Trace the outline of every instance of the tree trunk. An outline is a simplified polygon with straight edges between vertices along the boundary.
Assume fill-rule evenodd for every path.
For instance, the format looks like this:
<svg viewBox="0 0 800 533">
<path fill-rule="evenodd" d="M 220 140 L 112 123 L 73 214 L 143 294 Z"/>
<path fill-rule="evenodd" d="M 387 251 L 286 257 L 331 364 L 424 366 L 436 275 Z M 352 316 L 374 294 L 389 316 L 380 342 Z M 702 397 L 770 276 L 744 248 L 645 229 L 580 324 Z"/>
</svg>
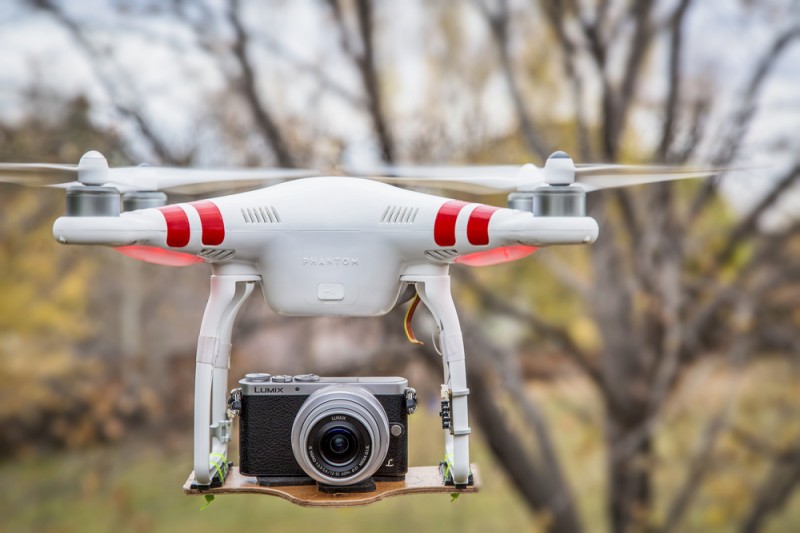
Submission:
<svg viewBox="0 0 800 533">
<path fill-rule="evenodd" d="M 613 532 L 620 533 L 645 530 L 652 499 L 652 482 L 650 468 L 652 456 L 652 440 L 649 434 L 636 439 L 634 444 L 621 449 L 620 444 L 626 444 L 631 435 L 641 431 L 641 423 L 629 424 L 608 415 L 607 422 L 606 435 L 608 454 L 608 511 Z"/>
</svg>

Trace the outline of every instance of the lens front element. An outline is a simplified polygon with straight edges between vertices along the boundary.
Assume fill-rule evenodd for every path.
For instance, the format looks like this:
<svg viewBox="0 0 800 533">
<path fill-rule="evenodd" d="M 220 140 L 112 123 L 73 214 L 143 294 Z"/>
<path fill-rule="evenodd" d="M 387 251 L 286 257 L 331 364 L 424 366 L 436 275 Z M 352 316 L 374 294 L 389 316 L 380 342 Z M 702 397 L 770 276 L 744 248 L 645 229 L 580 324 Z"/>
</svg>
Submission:
<svg viewBox="0 0 800 533">
<path fill-rule="evenodd" d="M 343 426 L 335 426 L 330 429 L 326 429 L 319 442 L 318 449 L 323 459 L 328 463 L 335 466 L 343 466 L 349 464 L 357 456 L 359 443 L 354 431 L 351 428 Z"/>
</svg>

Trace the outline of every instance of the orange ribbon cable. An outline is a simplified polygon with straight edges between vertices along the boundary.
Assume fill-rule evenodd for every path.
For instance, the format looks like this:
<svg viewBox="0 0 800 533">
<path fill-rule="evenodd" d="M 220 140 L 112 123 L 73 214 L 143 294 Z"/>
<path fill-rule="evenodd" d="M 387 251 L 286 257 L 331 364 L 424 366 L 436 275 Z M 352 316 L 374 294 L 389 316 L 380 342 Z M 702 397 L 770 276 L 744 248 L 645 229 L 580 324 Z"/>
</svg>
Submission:
<svg viewBox="0 0 800 533">
<path fill-rule="evenodd" d="M 408 339 L 411 343 L 416 344 L 423 345 L 424 343 L 418 340 L 415 336 L 411 326 L 411 321 L 413 317 L 415 311 L 420 301 L 419 293 L 415 293 L 415 294 L 409 306 L 405 315 L 404 322 L 404 330 L 406 335 Z"/>
</svg>

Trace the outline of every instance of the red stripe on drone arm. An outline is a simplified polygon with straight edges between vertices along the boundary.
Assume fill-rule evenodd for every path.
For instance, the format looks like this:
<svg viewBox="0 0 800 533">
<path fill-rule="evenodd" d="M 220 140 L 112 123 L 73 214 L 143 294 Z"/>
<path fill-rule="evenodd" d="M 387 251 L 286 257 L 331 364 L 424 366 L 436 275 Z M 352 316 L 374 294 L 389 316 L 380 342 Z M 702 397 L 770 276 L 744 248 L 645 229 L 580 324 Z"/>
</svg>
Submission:
<svg viewBox="0 0 800 533">
<path fill-rule="evenodd" d="M 190 242 L 190 226 L 188 217 L 181 207 L 173 205 L 159 208 L 166 221 L 167 231 L 166 244 L 171 247 L 185 247 Z"/>
<path fill-rule="evenodd" d="M 467 228 L 467 236 L 471 245 L 489 245 L 489 234 L 488 230 L 489 222 L 492 216 L 499 208 L 482 205 L 473 210 L 468 221 Z"/>
<path fill-rule="evenodd" d="M 457 219 L 460 212 L 467 204 L 459 201 L 449 201 L 441 206 L 436 216 L 434 227 L 434 239 L 437 245 L 442 246 L 454 246 L 456 242 L 456 233 L 455 228 Z"/>
<path fill-rule="evenodd" d="M 213 202 L 206 200 L 190 203 L 196 209 L 201 219 L 202 235 L 201 239 L 204 245 L 218 245 L 223 242 L 225 235 L 225 231 L 223 218 L 219 209 Z"/>
<path fill-rule="evenodd" d="M 492 249 L 461 256 L 455 259 L 456 263 L 474 267 L 487 266 L 505 263 L 517 260 L 529 256 L 539 248 L 522 245 L 512 245 L 508 246 Z"/>
</svg>

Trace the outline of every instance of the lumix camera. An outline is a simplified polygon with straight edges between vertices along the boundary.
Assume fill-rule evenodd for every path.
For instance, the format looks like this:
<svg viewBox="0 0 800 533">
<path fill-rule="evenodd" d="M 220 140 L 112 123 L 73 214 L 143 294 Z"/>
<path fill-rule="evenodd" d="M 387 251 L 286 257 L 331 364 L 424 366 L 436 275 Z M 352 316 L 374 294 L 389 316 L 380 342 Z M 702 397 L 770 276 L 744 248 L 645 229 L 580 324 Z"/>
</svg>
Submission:
<svg viewBox="0 0 800 533">
<path fill-rule="evenodd" d="M 323 491 L 340 491 L 363 492 L 375 489 L 374 481 L 398 481 L 404 479 L 408 468 L 408 430 L 407 417 L 416 410 L 416 393 L 402 377 L 320 377 L 312 374 L 293 376 L 259 374 L 248 374 L 239 382 L 240 388 L 233 391 L 232 402 L 240 398 L 240 472 L 245 475 L 258 478 L 259 484 L 270 486 L 311 484 L 316 482 Z"/>
</svg>

